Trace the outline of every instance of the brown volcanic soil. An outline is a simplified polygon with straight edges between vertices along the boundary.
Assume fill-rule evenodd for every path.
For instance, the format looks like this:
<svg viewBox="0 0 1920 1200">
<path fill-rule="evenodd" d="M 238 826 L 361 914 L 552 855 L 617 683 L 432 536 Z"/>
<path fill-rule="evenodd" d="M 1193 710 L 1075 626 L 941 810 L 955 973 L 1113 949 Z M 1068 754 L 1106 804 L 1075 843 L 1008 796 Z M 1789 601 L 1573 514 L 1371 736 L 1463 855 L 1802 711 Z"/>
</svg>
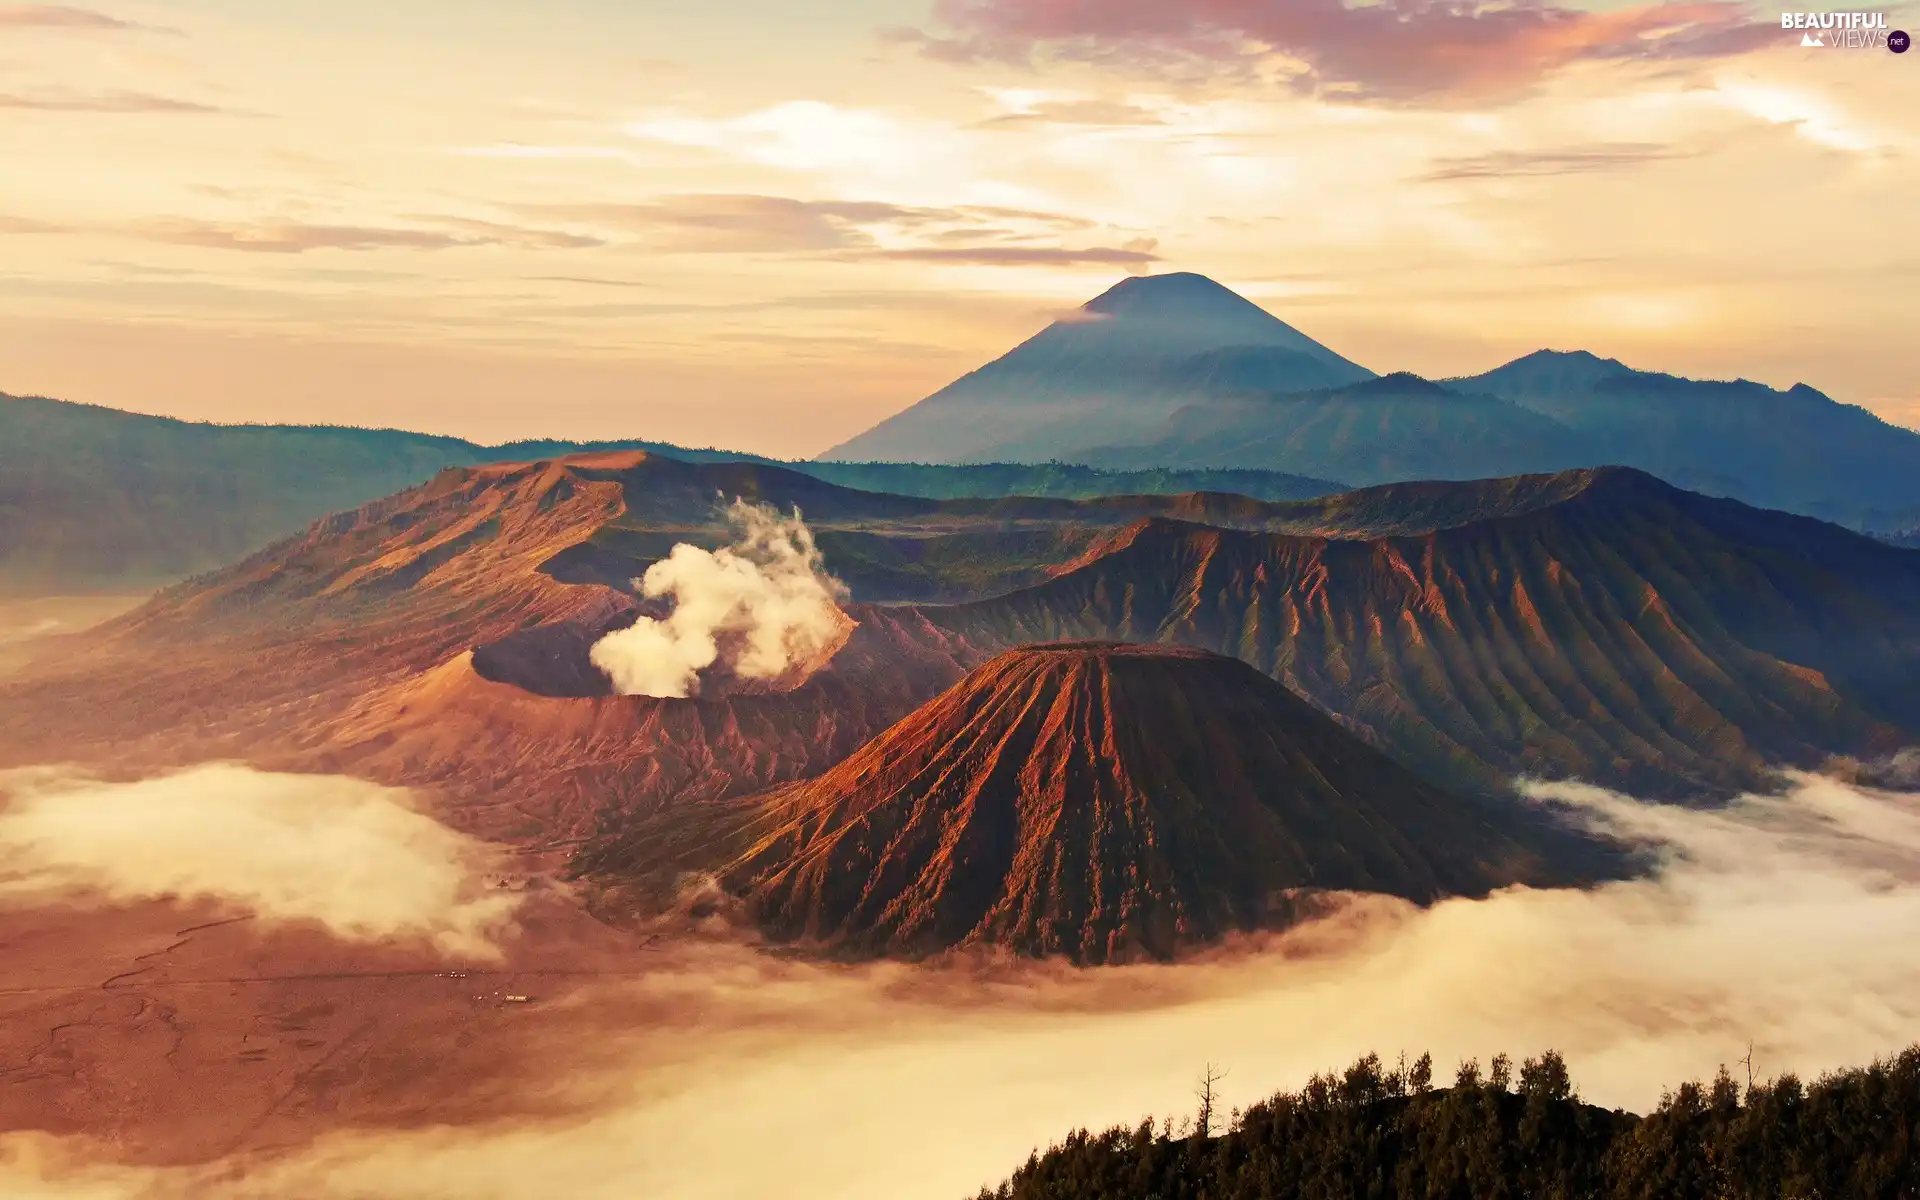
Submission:
<svg viewBox="0 0 1920 1200">
<path fill-rule="evenodd" d="M 447 800 L 445 818 L 470 832 L 507 841 L 575 841 L 596 832 L 605 819 L 622 820 L 686 802 L 740 795 L 823 771 L 963 673 L 965 665 L 986 655 L 908 612 L 854 607 L 859 624 L 830 664 L 793 691 L 680 700 L 629 696 L 547 697 L 483 677 L 469 654 L 365 696 L 324 726 L 324 741 L 292 759 L 307 767 L 438 789 Z"/>
<path fill-rule="evenodd" d="M 0 941 L 8 967 L 0 988 L 0 1132 L 32 1130 L 101 1140 L 116 1160 L 154 1165 L 204 1162 L 230 1154 L 301 1146 L 323 1132 L 352 1127 L 403 1128 L 556 1115 L 593 1103 L 592 1065 L 577 1048 L 582 1020 L 568 1000 L 600 983 L 640 977 L 660 968 L 657 947 L 606 928 L 554 893 L 530 897 L 501 961 L 470 963 L 441 958 L 422 945 L 346 945 L 313 926 L 275 926 L 211 906 L 148 902 L 101 909 L 57 906 L 0 910 Z M 569 1070 L 584 1087 L 560 1089 L 552 1082 Z"/>
<path fill-rule="evenodd" d="M 1031 647 L 998 656 L 822 776 L 768 794 L 746 837 L 752 844 L 723 877 L 773 936 L 825 942 L 858 953 L 918 955 L 976 943 L 1094 963 L 1162 956 L 1235 930 L 1288 923 L 1301 915 L 1302 891 L 1368 891 L 1426 902 L 1447 895 L 1482 895 L 1503 885 L 1569 883 L 1599 861 L 1598 852 L 1521 809 L 1468 802 L 1428 786 L 1244 663 L 1191 649 L 1085 643 Z"/>
</svg>

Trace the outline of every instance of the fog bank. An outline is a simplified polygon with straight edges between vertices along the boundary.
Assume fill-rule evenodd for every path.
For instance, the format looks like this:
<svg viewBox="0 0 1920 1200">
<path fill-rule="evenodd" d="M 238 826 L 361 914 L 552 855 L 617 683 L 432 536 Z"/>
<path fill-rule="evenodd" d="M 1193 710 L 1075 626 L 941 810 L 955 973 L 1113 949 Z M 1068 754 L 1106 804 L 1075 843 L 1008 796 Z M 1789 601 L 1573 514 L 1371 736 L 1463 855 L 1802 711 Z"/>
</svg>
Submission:
<svg viewBox="0 0 1920 1200">
<path fill-rule="evenodd" d="M 271 921 L 314 921 L 347 941 L 423 938 L 451 957 L 485 958 L 494 956 L 493 934 L 510 918 L 519 898 L 487 889 L 481 876 L 489 854 L 485 847 L 413 809 L 406 792 L 341 777 L 265 773 L 236 765 L 215 764 L 130 783 L 107 782 L 62 767 L 0 772 L 0 904 L 85 906 L 170 897 L 209 901 Z"/>
<path fill-rule="evenodd" d="M 1461 1058 L 1562 1050 L 1587 1100 L 1645 1110 L 1666 1086 L 1752 1054 L 1761 1077 L 1861 1063 L 1920 1036 L 1920 797 L 1796 774 L 1781 797 L 1750 797 L 1712 813 L 1660 807 L 1579 785 L 1533 785 L 1528 790 L 1594 825 L 1659 849 L 1657 875 L 1584 892 L 1518 890 L 1421 909 L 1378 897 L 1357 898 L 1332 917 L 1281 935 L 1250 939 L 1189 963 L 1086 970 L 990 962 L 848 968 L 780 961 L 740 946 L 683 944 L 663 952 L 653 973 L 579 994 L 554 1015 L 550 1075 L 527 1086 L 574 1086 L 596 1097 L 592 1112 L 573 1120 L 492 1127 L 332 1134 L 279 1161 L 115 1177 L 122 1194 L 182 1196 L 428 1197 L 718 1200 L 775 1195 L 803 1200 L 961 1200 L 1069 1129 L 1191 1111 L 1191 1086 L 1207 1062 L 1226 1067 L 1226 1104 L 1243 1105 L 1366 1052 L 1432 1051 L 1443 1080 Z M 44 1160 L 15 1170 L 23 1181 L 67 1178 Z"/>
</svg>

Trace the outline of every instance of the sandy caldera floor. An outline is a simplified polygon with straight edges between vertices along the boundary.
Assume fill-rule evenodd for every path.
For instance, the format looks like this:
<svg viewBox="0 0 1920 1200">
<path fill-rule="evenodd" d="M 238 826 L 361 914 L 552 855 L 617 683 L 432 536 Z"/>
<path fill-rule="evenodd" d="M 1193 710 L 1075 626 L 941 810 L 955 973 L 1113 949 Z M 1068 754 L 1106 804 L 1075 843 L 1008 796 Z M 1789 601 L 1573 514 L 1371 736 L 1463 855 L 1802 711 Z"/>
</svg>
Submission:
<svg viewBox="0 0 1920 1200">
<path fill-rule="evenodd" d="M 254 917 L 168 902 L 145 902 L 92 911 L 54 906 L 0 912 L 0 959 L 7 967 L 0 989 L 0 1132 L 38 1131 L 105 1141 L 120 1161 L 154 1165 L 184 1164 L 301 1145 L 320 1131 L 357 1127 L 395 1128 L 560 1114 L 585 1093 L 571 1087 L 564 1098 L 537 1085 L 553 1074 L 547 1036 L 583 985 L 646 973 L 649 956 L 646 940 L 606 928 L 559 895 L 530 897 L 498 962 L 451 961 L 424 945 L 351 945 L 317 928 L 267 927 Z"/>
</svg>

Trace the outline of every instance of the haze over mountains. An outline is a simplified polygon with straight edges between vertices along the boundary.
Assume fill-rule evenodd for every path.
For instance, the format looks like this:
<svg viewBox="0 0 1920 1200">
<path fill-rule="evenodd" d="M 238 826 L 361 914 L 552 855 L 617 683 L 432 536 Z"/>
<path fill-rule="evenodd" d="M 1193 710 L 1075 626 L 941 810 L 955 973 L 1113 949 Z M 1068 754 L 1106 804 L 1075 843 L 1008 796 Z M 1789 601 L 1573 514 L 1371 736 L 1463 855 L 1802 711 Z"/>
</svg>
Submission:
<svg viewBox="0 0 1920 1200">
<path fill-rule="evenodd" d="M 162 593 L 141 610 L 56 647 L 0 684 L 11 714 L 0 762 L 108 759 L 130 770 L 243 753 L 266 767 L 334 770 L 446 791 L 474 832 L 575 841 L 671 806 L 743 796 L 823 773 L 996 653 L 1038 642 L 1097 640 L 1190 645 L 1239 659 L 1289 687 L 1363 740 L 1440 787 L 1498 793 L 1517 774 L 1572 777 L 1682 798 L 1765 784 L 1773 767 L 1886 756 L 1920 735 L 1920 556 L 1819 522 L 1692 494 L 1623 468 L 1485 482 L 1396 485 L 1312 501 L 1266 504 L 1228 496 L 936 501 L 843 489 L 786 468 L 627 454 L 447 471 L 428 484 L 336 518 L 222 571 Z M 618 695 L 588 658 L 595 641 L 649 610 L 632 581 L 678 544 L 725 545 L 719 495 L 803 510 L 830 571 L 851 588 L 849 638 L 818 672 L 773 692 L 716 692 L 682 700 Z"/>
<path fill-rule="evenodd" d="M 0 594 L 151 588 L 230 563 L 323 518 L 425 482 L 441 469 L 599 450 L 653 450 L 691 461 L 773 461 L 738 451 L 682 448 L 645 441 L 586 444 L 542 440 L 487 447 L 459 439 L 394 430 L 314 426 L 224 426 L 175 420 L 47 399 L 0 395 Z M 1339 483 L 1272 472 L 1227 470 L 1114 472 L 1065 464 L 946 467 L 905 464 L 807 463 L 788 465 L 848 487 L 930 497 L 1089 496 L 1137 493 L 1230 492 L 1266 499 L 1306 498 L 1342 490 Z"/>
<path fill-rule="evenodd" d="M 1478 376 L 1431 382 L 1403 372 L 1379 378 L 1212 281 L 1189 273 L 1128 279 L 1002 357 L 821 456 L 829 459 L 884 458 L 951 463 L 990 459 L 1079 461 L 1106 466 L 1252 467 L 1338 478 L 1355 485 L 1425 478 L 1468 479 L 1604 465 L 1636 466 L 1684 487 L 1874 530 L 1894 531 L 1920 524 L 1920 433 L 1887 424 L 1863 409 L 1836 403 L 1804 383 L 1783 392 L 1751 382 L 1706 382 L 1641 371 L 1583 352 L 1540 351 Z"/>
<path fill-rule="evenodd" d="M 1810 515 L 1909 543 L 1920 526 L 1920 436 L 1801 384 L 1783 392 L 1750 382 L 1700 382 L 1636 369 L 1583 352 L 1539 351 L 1476 377 L 1431 381 L 1403 372 L 1381 376 L 1340 356 L 1221 285 L 1196 274 L 1168 274 L 1125 280 L 1003 356 L 813 461 L 786 465 L 843 486 L 932 498 L 1230 492 L 1273 501 L 1332 494 L 1347 487 L 1428 479 L 1479 479 L 1606 465 L 1632 465 L 1688 489 Z M 644 449 L 695 461 L 773 461 L 750 453 L 629 441 L 585 445 L 547 440 L 496 446 L 391 430 L 193 424 L 47 400 L 0 396 L 0 592 L 137 588 L 166 583 L 235 559 L 324 516 L 423 481 L 438 469 L 593 450 Z"/>
</svg>

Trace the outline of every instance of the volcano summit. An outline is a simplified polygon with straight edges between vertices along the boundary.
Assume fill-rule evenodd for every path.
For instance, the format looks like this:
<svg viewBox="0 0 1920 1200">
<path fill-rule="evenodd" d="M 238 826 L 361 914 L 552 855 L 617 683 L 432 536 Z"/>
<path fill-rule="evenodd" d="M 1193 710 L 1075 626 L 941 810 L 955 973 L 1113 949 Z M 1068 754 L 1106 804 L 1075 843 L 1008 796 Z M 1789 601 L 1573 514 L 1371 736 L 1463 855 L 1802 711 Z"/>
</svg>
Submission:
<svg viewBox="0 0 1920 1200">
<path fill-rule="evenodd" d="M 772 937 L 825 943 L 855 954 L 920 955 L 976 943 L 1090 964 L 1162 957 L 1231 932 L 1290 923 L 1313 892 L 1365 890 L 1427 903 L 1448 895 L 1482 895 L 1506 884 L 1567 882 L 1601 861 L 1593 847 L 1517 805 L 1462 799 L 1425 784 L 1286 689 L 1243 663 L 1194 649 L 1096 642 L 1032 646 L 999 655 L 823 775 L 760 797 L 743 852 L 722 876 Z"/>
</svg>

